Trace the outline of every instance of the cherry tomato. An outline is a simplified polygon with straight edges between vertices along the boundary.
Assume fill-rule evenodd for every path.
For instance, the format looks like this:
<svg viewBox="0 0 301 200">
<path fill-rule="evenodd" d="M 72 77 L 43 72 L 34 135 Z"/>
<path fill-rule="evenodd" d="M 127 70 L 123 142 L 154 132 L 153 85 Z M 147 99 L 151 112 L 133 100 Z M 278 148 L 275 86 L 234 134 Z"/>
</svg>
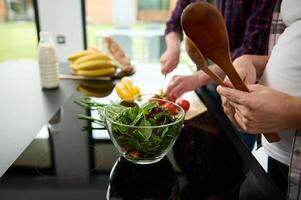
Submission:
<svg viewBox="0 0 301 200">
<path fill-rule="evenodd" d="M 169 100 L 173 102 L 177 101 L 176 100 L 176 97 L 174 95 L 170 95 L 166 98 Z"/>
<path fill-rule="evenodd" d="M 152 96 L 150 100 L 155 101 L 159 102 L 158 103 L 158 105 L 162 106 L 163 105 L 167 102 L 158 95 L 156 94 L 153 96 Z"/>
<path fill-rule="evenodd" d="M 162 106 L 163 105 L 167 102 L 163 100 L 158 100 L 158 105 Z"/>
<path fill-rule="evenodd" d="M 163 106 L 166 102 L 166 101 L 159 99 L 155 97 L 151 97 L 153 98 L 150 98 L 149 102 L 157 102 L 159 106 Z"/>
<path fill-rule="evenodd" d="M 136 149 L 135 149 L 133 150 L 132 150 L 128 152 L 129 156 L 133 157 L 134 158 L 139 158 L 141 154 L 141 151 L 140 151 Z"/>
<path fill-rule="evenodd" d="M 190 105 L 189 101 L 185 100 L 186 99 L 182 99 L 178 101 L 177 104 L 181 106 L 184 110 L 185 112 L 189 110 L 190 106 Z"/>
<path fill-rule="evenodd" d="M 177 108 L 173 103 L 169 102 L 167 103 L 163 106 L 165 109 L 166 109 L 173 115 L 177 114 Z"/>
</svg>

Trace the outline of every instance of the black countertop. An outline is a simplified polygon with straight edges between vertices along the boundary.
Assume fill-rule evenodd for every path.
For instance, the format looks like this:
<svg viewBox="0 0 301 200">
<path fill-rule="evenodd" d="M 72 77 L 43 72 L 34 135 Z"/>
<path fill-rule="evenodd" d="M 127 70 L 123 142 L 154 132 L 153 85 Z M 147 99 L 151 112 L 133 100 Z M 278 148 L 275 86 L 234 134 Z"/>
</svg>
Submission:
<svg viewBox="0 0 301 200">
<path fill-rule="evenodd" d="M 136 165 L 122 158 L 109 139 L 106 130 L 90 131 L 82 131 L 83 127 L 91 127 L 89 122 L 77 120 L 77 114 L 90 114 L 90 110 L 84 110 L 74 103 L 74 99 L 81 94 L 75 90 L 74 84 L 72 94 L 56 111 L 52 118 L 45 125 L 46 134 L 33 140 L 13 164 L 9 168 L 0 180 L 0 200 L 35 199 L 118 199 L 201 199 L 248 199 L 252 200 L 261 199 L 284 199 L 284 197 L 241 140 L 222 112 L 217 101 L 205 87 L 196 91 L 207 107 L 208 111 L 194 119 L 186 122 L 177 141 L 168 155 L 158 163 L 147 165 Z M 106 98 L 111 98 L 107 88 L 103 93 Z M 132 79 L 139 79 L 139 73 Z"/>
<path fill-rule="evenodd" d="M 60 81 L 60 89 L 50 90 L 43 90 L 40 85 L 39 72 L 38 64 L 33 61 L 12 61 L 10 62 L 6 62 L 0 65 L 0 83 L 1 87 L 0 91 L 1 95 L 0 112 L 1 112 L 0 121 L 0 177 L 5 171 L 33 139 L 40 130 L 49 120 L 57 110 L 74 92 L 74 81 Z M 60 68 L 63 72 L 67 70 L 66 66 L 65 68 Z"/>
</svg>

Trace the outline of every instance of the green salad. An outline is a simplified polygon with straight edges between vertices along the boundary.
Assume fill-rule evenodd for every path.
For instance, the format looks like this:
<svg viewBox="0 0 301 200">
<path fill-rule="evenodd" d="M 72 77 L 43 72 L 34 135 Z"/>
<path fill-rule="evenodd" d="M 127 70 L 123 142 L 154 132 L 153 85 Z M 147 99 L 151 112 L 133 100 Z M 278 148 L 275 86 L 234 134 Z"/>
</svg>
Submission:
<svg viewBox="0 0 301 200">
<path fill-rule="evenodd" d="M 93 118 L 89 116 L 79 115 L 80 119 L 90 120 L 103 126 L 107 129 L 114 144 L 118 149 L 126 158 L 135 159 L 153 159 L 167 153 L 167 151 L 171 148 L 179 133 L 183 123 L 184 117 L 184 112 L 182 108 L 171 102 L 152 98 L 145 102 L 140 104 L 134 102 L 130 103 L 126 102 L 105 104 L 98 103 L 87 97 L 82 97 L 76 100 L 76 103 L 86 108 L 98 110 L 98 118 Z"/>
</svg>

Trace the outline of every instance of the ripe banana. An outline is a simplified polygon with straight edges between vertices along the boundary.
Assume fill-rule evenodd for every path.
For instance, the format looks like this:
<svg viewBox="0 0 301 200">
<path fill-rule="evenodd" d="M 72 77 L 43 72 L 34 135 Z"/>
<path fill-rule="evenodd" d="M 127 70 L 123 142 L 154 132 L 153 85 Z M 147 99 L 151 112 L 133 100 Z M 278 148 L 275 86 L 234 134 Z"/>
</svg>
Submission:
<svg viewBox="0 0 301 200">
<path fill-rule="evenodd" d="M 96 53 L 89 54 L 85 56 L 83 56 L 77 59 L 77 61 L 76 59 L 74 63 L 76 64 L 80 64 L 86 62 L 97 60 L 105 60 L 110 61 L 112 60 L 108 55 L 103 53 L 95 52 Z"/>
<path fill-rule="evenodd" d="M 68 60 L 71 62 L 73 62 L 82 57 L 93 53 L 98 51 L 89 49 L 87 50 L 78 52 L 73 54 L 69 56 L 68 55 Z"/>
<path fill-rule="evenodd" d="M 92 70 L 77 70 L 77 74 L 82 76 L 91 77 L 104 76 L 113 75 L 115 73 L 116 69 L 115 67 L 111 67 L 107 68 Z"/>
<path fill-rule="evenodd" d="M 116 66 L 112 61 L 104 60 L 93 60 L 85 62 L 78 64 L 74 64 L 73 68 L 74 67 L 77 70 L 93 70 L 100 69 L 111 68 L 115 68 Z"/>
</svg>

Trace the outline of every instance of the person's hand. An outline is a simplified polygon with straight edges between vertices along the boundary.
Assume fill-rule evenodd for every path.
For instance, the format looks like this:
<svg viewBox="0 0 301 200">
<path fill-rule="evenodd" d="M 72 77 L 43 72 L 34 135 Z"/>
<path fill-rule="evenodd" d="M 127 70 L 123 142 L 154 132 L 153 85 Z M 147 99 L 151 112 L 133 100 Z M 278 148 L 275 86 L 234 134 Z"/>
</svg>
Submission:
<svg viewBox="0 0 301 200">
<path fill-rule="evenodd" d="M 233 62 L 234 67 L 236 70 L 238 74 L 245 84 L 254 84 L 256 81 L 256 71 L 255 67 L 252 62 L 249 58 L 248 56 L 242 56 L 238 58 Z M 228 117 L 233 123 L 236 127 L 239 127 L 239 125 L 236 121 L 234 116 L 235 112 L 235 110 L 230 104 L 227 100 L 227 99 L 222 96 L 221 98 L 222 100 L 222 106 L 225 113 Z M 233 87 L 231 82 L 227 76 L 224 81 L 227 86 L 232 88 Z"/>
<path fill-rule="evenodd" d="M 167 91 L 166 91 L 168 95 L 172 95 L 176 97 L 177 98 L 179 97 L 186 92 L 191 91 L 195 89 L 200 86 L 200 81 L 199 77 L 195 74 L 193 75 L 177 75 L 173 76 L 167 87 Z"/>
<path fill-rule="evenodd" d="M 226 99 L 230 105 L 234 108 L 235 112 L 233 117 L 235 121 L 229 117 L 231 121 L 239 126 L 238 128 L 240 128 L 247 132 L 252 133 L 275 132 L 287 129 L 293 128 L 296 123 L 296 119 L 295 110 L 299 107 L 295 106 L 296 104 L 296 97 L 293 97 L 281 92 L 272 89 L 262 85 L 256 84 L 248 85 L 250 93 L 239 91 L 235 89 L 220 86 L 219 85 L 217 89 L 218 93 Z"/>
<path fill-rule="evenodd" d="M 255 84 L 257 77 L 256 73 L 256 69 L 252 61 L 248 55 L 244 55 L 234 60 L 233 65 L 238 74 L 245 84 Z M 226 76 L 225 81 L 230 82 L 229 78 L 227 77 Z"/>
<path fill-rule="evenodd" d="M 166 74 L 171 72 L 172 71 L 176 68 L 179 61 L 180 51 L 178 48 L 174 47 L 172 48 L 168 48 L 162 55 L 160 59 L 161 66 L 161 70 L 162 74 Z"/>
</svg>

